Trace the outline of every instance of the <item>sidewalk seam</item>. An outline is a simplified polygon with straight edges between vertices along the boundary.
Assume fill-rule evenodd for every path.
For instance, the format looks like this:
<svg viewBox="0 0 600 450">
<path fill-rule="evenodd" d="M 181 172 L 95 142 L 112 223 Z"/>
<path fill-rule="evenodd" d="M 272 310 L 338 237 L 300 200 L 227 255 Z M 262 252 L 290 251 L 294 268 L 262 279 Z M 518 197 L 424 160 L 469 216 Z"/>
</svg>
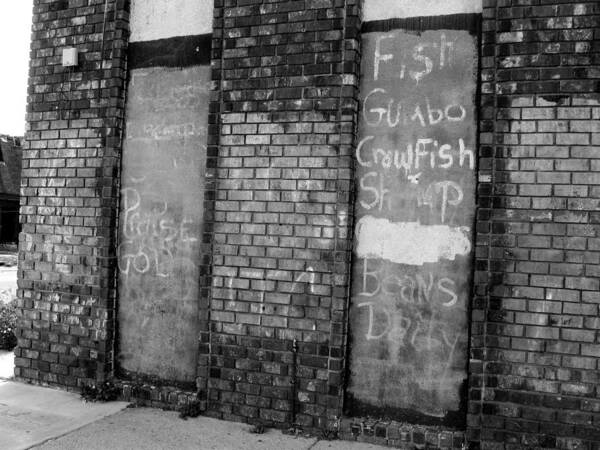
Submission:
<svg viewBox="0 0 600 450">
<path fill-rule="evenodd" d="M 314 448 L 320 441 L 320 439 L 316 438 L 316 440 L 306 449 L 309 450 L 310 450 Z"/>
</svg>

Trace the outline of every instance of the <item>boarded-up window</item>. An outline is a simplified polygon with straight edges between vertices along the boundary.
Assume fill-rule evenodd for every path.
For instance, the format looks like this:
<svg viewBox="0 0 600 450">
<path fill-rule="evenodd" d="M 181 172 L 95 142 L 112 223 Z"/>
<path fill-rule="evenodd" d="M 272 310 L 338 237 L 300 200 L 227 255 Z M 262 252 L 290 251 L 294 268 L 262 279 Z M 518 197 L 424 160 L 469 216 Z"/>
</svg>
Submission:
<svg viewBox="0 0 600 450">
<path fill-rule="evenodd" d="M 206 160 L 206 132 L 208 108 L 209 66 L 196 66 L 182 69 L 158 68 L 135 69 L 131 73 L 128 93 L 126 131 L 124 143 L 120 216 L 120 244 L 118 250 L 119 276 L 119 363 L 123 370 L 167 380 L 192 383 L 195 379 L 198 348 L 199 322 L 198 318 L 200 245 L 203 217 L 204 179 Z"/>
<path fill-rule="evenodd" d="M 476 38 L 466 31 L 438 30 L 417 33 L 396 30 L 363 34 L 363 58 L 361 78 L 361 110 L 358 145 L 356 149 L 356 177 L 355 234 L 352 295 L 350 312 L 351 354 L 347 406 L 354 415 L 372 414 L 425 423 L 446 423 L 461 410 L 461 389 L 467 378 L 468 322 L 475 201 L 476 127 L 475 106 L 477 59 Z"/>
</svg>

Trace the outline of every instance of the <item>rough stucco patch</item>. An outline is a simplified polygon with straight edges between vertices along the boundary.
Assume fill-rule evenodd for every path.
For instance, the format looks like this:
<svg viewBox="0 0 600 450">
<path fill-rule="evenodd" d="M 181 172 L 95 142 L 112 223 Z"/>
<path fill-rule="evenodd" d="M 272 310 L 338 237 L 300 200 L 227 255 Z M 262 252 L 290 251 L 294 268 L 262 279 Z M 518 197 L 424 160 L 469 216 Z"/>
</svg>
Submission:
<svg viewBox="0 0 600 450">
<path fill-rule="evenodd" d="M 443 1 L 435 0 L 365 0 L 363 16 L 364 21 L 384 20 L 394 18 L 403 18 L 425 16 L 434 16 L 467 13 L 478 13 L 482 12 L 482 0 L 447 0 Z"/>
<path fill-rule="evenodd" d="M 463 226 L 455 227 L 444 225 L 422 225 L 417 222 L 403 222 L 393 223 L 386 219 L 364 216 L 358 222 L 356 231 L 357 241 L 356 253 L 359 258 L 382 258 L 399 264 L 416 265 L 438 262 L 442 259 L 454 260 L 457 255 L 466 255 L 471 251 L 471 246 L 468 227 Z"/>
<path fill-rule="evenodd" d="M 212 0 L 132 0 L 130 27 L 131 31 L 130 42 L 148 41 L 179 36 L 186 36 L 212 33 L 213 4 Z"/>
</svg>

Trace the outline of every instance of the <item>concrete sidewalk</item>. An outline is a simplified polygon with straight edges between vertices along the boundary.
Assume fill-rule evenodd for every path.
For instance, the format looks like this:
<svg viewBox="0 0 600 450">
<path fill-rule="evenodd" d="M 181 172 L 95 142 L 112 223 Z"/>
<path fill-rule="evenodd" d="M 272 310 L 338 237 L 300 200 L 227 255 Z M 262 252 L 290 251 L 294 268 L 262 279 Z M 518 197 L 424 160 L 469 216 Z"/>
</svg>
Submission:
<svg viewBox="0 0 600 450">
<path fill-rule="evenodd" d="M 0 450 L 12 450 L 32 448 L 47 450 L 133 450 L 137 449 L 150 450 L 211 449 L 260 450 L 382 450 L 387 447 L 352 442 L 319 440 L 313 437 L 287 435 L 277 430 L 267 430 L 262 434 L 250 433 L 250 425 L 217 420 L 205 417 L 181 419 L 177 412 L 148 408 L 126 408 L 127 404 L 123 402 L 95 403 L 84 403 L 78 394 L 8 381 L 0 381 Z"/>
<path fill-rule="evenodd" d="M 132 408 L 125 410 L 35 448 L 41 450 L 106 450 L 129 450 L 133 449 L 154 450 L 178 450 L 182 449 L 207 450 L 361 450 L 381 450 L 390 448 L 366 444 L 336 440 L 330 441 L 284 434 L 277 430 L 267 430 L 262 434 L 250 433 L 250 425 L 223 421 L 205 417 L 191 418 L 183 420 L 178 417 L 178 413 L 148 408 Z"/>
<path fill-rule="evenodd" d="M 128 406 L 126 402 L 94 403 L 84 403 L 78 394 L 8 381 L 0 381 L 0 450 L 15 450 L 26 449 L 52 438 L 61 436 L 109 415 L 114 414 Z"/>
</svg>

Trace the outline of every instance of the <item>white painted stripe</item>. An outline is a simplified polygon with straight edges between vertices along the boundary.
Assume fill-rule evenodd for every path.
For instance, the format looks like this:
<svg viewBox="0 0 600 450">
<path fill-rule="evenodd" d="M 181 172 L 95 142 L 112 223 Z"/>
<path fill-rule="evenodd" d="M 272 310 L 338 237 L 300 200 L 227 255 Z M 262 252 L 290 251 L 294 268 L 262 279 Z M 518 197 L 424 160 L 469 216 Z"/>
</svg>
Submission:
<svg viewBox="0 0 600 450">
<path fill-rule="evenodd" d="M 464 13 L 478 13 L 482 12 L 482 0 L 365 0 L 363 12 L 363 21 L 368 21 L 425 16 L 437 16 Z"/>
<path fill-rule="evenodd" d="M 417 222 L 391 222 L 387 219 L 367 215 L 362 217 L 358 222 L 356 228 L 356 237 L 357 245 L 355 251 L 359 258 L 379 258 L 388 260 L 395 263 L 420 266 L 426 263 L 434 263 L 443 259 L 454 260 L 457 255 L 468 255 L 471 250 L 470 230 L 467 226 L 455 227 L 444 225 L 423 225 Z"/>
<path fill-rule="evenodd" d="M 188 36 L 212 33 L 213 7 L 213 0 L 132 0 L 130 22 L 131 33 L 130 42 L 146 41 L 169 38 L 177 36 Z"/>
</svg>

